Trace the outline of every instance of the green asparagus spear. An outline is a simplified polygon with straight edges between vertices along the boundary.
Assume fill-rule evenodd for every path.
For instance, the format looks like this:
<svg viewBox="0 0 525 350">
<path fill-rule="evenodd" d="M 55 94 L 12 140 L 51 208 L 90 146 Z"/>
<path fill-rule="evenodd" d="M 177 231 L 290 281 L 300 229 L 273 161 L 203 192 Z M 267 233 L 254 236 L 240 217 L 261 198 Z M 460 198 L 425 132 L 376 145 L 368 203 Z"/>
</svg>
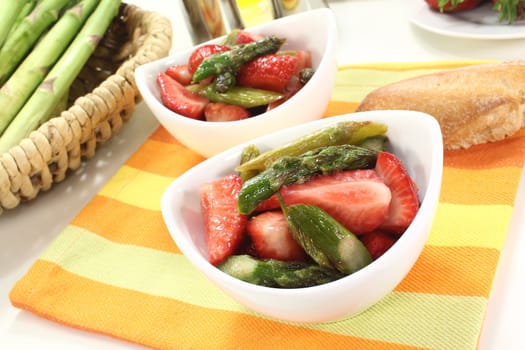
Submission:
<svg viewBox="0 0 525 350">
<path fill-rule="evenodd" d="M 17 18 L 17 20 L 21 20 L 20 21 L 32 11 L 37 4 L 39 0 L 27 0 L 29 1 L 25 1 L 25 5 L 24 6 L 20 12 Z"/>
<path fill-rule="evenodd" d="M 227 91 L 223 93 L 217 92 L 215 84 L 204 85 L 198 84 L 188 85 L 187 89 L 206 97 L 213 102 L 221 102 L 240 106 L 245 108 L 249 108 L 267 105 L 284 97 L 284 94 L 276 92 L 254 88 L 237 86 L 232 87 Z"/>
<path fill-rule="evenodd" d="M 255 42 L 244 44 L 234 45 L 230 51 L 222 52 L 208 57 L 203 60 L 194 73 L 192 82 L 195 83 L 214 75 L 219 75 L 227 72 L 235 76 L 240 66 L 248 62 L 261 55 L 277 52 L 285 40 L 274 36 L 267 36 Z"/>
<path fill-rule="evenodd" d="M 96 7 L 100 0 L 83 0 L 73 7 L 69 8 L 29 54 L 22 62 L 0 91 L 0 130 L 0 136 L 37 87 L 43 80 L 46 74 L 56 62 L 80 29 L 86 20 Z M 62 99 L 67 101 L 67 97 Z"/>
<path fill-rule="evenodd" d="M 246 146 L 243 150 L 241 154 L 240 164 L 242 164 L 256 157 L 260 154 L 259 150 L 255 145 L 251 144 L 251 145 Z M 239 173 L 239 176 L 245 181 L 252 177 L 253 177 L 259 173 L 259 172 L 255 170 L 256 171 L 248 171 Z"/>
<path fill-rule="evenodd" d="M 384 135 L 376 135 L 367 138 L 360 143 L 359 144 L 360 147 L 368 148 L 374 150 L 378 151 L 382 151 L 386 150 L 386 145 L 388 141 L 388 138 Z"/>
<path fill-rule="evenodd" d="M 268 198 L 279 190 L 282 186 L 293 183 L 301 183 L 306 181 L 316 174 L 329 174 L 337 171 L 373 167 L 377 158 L 377 152 L 375 151 L 353 145 L 341 145 L 322 147 L 305 153 L 299 156 L 285 156 L 278 159 L 268 168 L 262 172 L 244 182 L 239 194 L 238 203 L 238 209 L 241 214 L 250 214 L 257 206 L 261 201 Z"/>
<path fill-rule="evenodd" d="M 68 4 L 70 0 L 41 0 L 36 6 L 30 14 L 24 18 L 24 19 L 8 37 L 0 51 L 0 85 L 7 81 L 18 65 L 40 37 L 51 25 L 57 21 L 60 10 Z"/>
<path fill-rule="evenodd" d="M 334 268 L 333 264 L 327 255 L 315 245 L 315 241 L 310 239 L 306 236 L 298 229 L 303 226 L 297 226 L 295 220 L 292 220 L 296 217 L 288 217 L 288 207 L 285 203 L 280 193 L 277 191 L 277 197 L 280 204 L 281 209 L 284 215 L 289 229 L 294 239 L 303 249 L 310 258 L 320 266 L 327 268 Z M 292 215 L 294 212 L 292 209 Z"/>
<path fill-rule="evenodd" d="M 220 93 L 224 93 L 228 91 L 228 90 L 236 85 L 236 74 L 237 73 L 232 70 L 227 70 L 223 72 L 216 76 L 215 81 L 215 88 L 216 92 Z"/>
<path fill-rule="evenodd" d="M 296 139 L 286 145 L 264 152 L 258 157 L 237 167 L 235 170 L 239 172 L 250 170 L 263 170 L 281 156 L 296 156 L 313 149 L 325 146 L 345 144 L 357 144 L 361 142 L 366 138 L 375 135 L 381 135 L 385 133 L 387 129 L 386 125 L 374 122 L 356 122 L 350 121 L 348 122 L 342 122 L 330 125 Z"/>
<path fill-rule="evenodd" d="M 240 31 L 240 29 L 234 29 L 230 31 L 222 43 L 222 45 L 231 46 L 235 45 L 238 35 L 238 34 Z"/>
<path fill-rule="evenodd" d="M 244 148 L 241 154 L 240 164 L 242 164 L 256 157 L 260 154 L 260 150 L 255 145 L 251 144 Z"/>
<path fill-rule="evenodd" d="M 282 206 L 288 225 L 293 236 L 311 258 L 322 266 L 326 266 L 327 259 L 330 263 L 330 266 L 345 274 L 350 274 L 360 269 L 369 264 L 372 260 L 370 253 L 358 237 L 353 234 L 332 217 L 323 210 L 316 206 L 303 204 L 297 204 L 286 207 Z"/>
<path fill-rule="evenodd" d="M 4 153 L 35 129 L 48 118 L 50 114 L 72 83 L 95 49 L 113 19 L 118 13 L 120 0 L 101 0 L 98 6 L 88 19 L 76 37 L 23 107 L 0 138 L 0 153 Z"/>
<path fill-rule="evenodd" d="M 269 287 L 284 288 L 298 288 L 309 287 L 326 283 L 336 280 L 346 275 L 332 268 L 326 268 L 315 264 L 303 262 L 287 262 L 271 259 L 257 259 L 248 255 L 233 255 L 218 266 L 220 270 L 236 278 L 250 283 Z"/>
<path fill-rule="evenodd" d="M 25 5 L 27 1 L 21 0 L 0 1 L 0 47 L 4 44 L 8 36 L 20 13 Z"/>
<path fill-rule="evenodd" d="M 38 1 L 36 0 L 27 0 L 22 8 L 18 14 L 14 22 L 8 35 L 9 35 L 15 31 L 17 26 L 22 22 L 27 15 L 29 15 L 36 5 Z"/>
</svg>

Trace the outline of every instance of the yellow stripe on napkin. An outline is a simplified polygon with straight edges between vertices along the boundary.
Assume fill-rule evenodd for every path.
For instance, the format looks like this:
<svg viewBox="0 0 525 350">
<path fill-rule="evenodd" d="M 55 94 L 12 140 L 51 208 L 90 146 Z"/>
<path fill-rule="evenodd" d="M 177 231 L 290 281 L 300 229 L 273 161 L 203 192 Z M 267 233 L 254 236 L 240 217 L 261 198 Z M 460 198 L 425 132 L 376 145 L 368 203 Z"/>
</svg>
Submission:
<svg viewBox="0 0 525 350">
<path fill-rule="evenodd" d="M 166 188 L 173 179 L 146 172 L 124 165 L 117 173 L 107 185 L 100 190 L 99 195 L 104 196 L 144 209 L 160 211 L 160 204 L 158 200 Z"/>
<path fill-rule="evenodd" d="M 63 325 L 103 334 L 157 349 L 452 349 L 476 349 L 498 261 L 512 214 L 516 192 L 525 158 L 525 129 L 505 141 L 445 153 L 442 191 L 432 231 L 420 258 L 405 279 L 384 299 L 358 316 L 339 322 L 312 325 L 281 322 L 259 316 L 241 306 L 224 294 L 192 266 L 169 236 L 160 211 L 160 196 L 171 181 L 203 159 L 177 142 L 160 126 L 61 233 L 12 289 L 10 296 L 13 305 Z M 400 79 L 480 62 L 476 61 L 451 62 L 392 63 L 343 66 L 338 72 L 335 89 L 325 117 L 352 112 L 366 94 L 377 87 Z"/>
<path fill-rule="evenodd" d="M 512 208 L 508 205 L 471 205 L 444 203 L 439 203 L 432 231 L 426 243 L 435 246 L 464 246 L 484 248 L 489 248 L 501 250 L 506 236 L 493 233 L 498 232 L 506 232 L 512 213 Z"/>
</svg>

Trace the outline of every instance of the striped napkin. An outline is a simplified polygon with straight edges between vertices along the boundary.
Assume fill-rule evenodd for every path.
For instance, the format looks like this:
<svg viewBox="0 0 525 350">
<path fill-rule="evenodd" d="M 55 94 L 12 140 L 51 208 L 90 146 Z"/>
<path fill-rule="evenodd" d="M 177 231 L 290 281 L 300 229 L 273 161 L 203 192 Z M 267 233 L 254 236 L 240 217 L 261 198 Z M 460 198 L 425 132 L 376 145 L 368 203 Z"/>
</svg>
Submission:
<svg viewBox="0 0 525 350">
<path fill-rule="evenodd" d="M 477 146 L 464 150 L 446 152 L 441 196 L 433 228 L 422 255 L 407 277 L 384 299 L 360 315 L 340 322 L 321 324 L 299 324 L 275 321 L 256 315 L 238 304 L 215 287 L 188 262 L 171 239 L 161 218 L 160 205 L 161 194 L 171 181 L 203 159 L 180 144 L 160 126 L 66 228 L 11 290 L 10 299 L 15 306 L 64 325 L 103 334 L 152 348 L 165 349 L 417 349 L 474 349 L 477 345 L 498 260 L 508 229 L 525 154 L 525 129 L 509 139 L 497 143 Z M 360 100 L 370 91 L 389 82 L 448 68 L 475 63 L 461 62 L 354 65 L 340 67 L 332 100 L 326 112 L 326 116 L 352 112 Z"/>
</svg>

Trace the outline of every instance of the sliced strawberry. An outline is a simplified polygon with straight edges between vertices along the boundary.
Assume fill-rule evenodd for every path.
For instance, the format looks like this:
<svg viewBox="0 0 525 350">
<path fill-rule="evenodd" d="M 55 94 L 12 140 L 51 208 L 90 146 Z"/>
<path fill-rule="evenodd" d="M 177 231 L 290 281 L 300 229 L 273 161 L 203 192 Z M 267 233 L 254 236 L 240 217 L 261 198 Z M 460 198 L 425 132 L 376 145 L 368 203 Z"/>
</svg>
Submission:
<svg viewBox="0 0 525 350">
<path fill-rule="evenodd" d="M 283 187 L 280 192 L 283 197 L 293 197 L 293 193 L 296 191 L 308 190 L 314 190 L 318 187 L 362 180 L 382 181 L 374 169 L 359 169 L 354 170 L 342 171 L 327 175 L 319 175 L 302 184 L 294 184 Z M 254 211 L 259 212 L 281 208 L 276 194 L 268 199 L 261 202 Z"/>
<path fill-rule="evenodd" d="M 368 250 L 373 260 L 375 260 L 385 253 L 397 240 L 397 238 L 384 232 L 378 231 L 375 231 L 359 236 L 360 239 Z"/>
<path fill-rule="evenodd" d="M 402 234 L 410 224 L 416 215 L 419 208 L 419 202 L 417 194 L 418 189 L 416 185 L 409 175 L 403 164 L 394 154 L 387 152 L 380 152 L 378 156 L 375 169 L 390 189 L 392 193 L 392 199 L 388 216 L 384 223 L 381 225 L 381 229 L 397 234 Z"/>
<path fill-rule="evenodd" d="M 296 51 L 287 52 L 287 54 L 294 56 L 298 58 L 295 70 L 295 75 L 299 75 L 300 71 L 305 68 L 311 68 L 312 66 L 312 61 L 311 52 L 307 50 L 294 50 Z"/>
<path fill-rule="evenodd" d="M 235 121 L 245 119 L 250 117 L 250 112 L 245 108 L 236 105 L 232 105 L 218 102 L 216 103 L 211 102 L 206 105 L 204 112 L 205 117 L 206 121 L 217 122 L 231 121 Z"/>
<path fill-rule="evenodd" d="M 355 170 L 340 172 L 329 175 L 318 176 L 302 184 L 293 184 L 282 188 L 280 192 L 284 202 L 288 205 L 300 203 L 308 204 L 317 206 L 324 210 L 353 233 L 358 235 L 373 231 L 383 223 L 388 213 L 391 196 L 390 191 L 373 169 L 366 170 Z M 272 197 L 259 205 L 257 210 L 267 209 L 278 205 L 276 198 Z"/>
<path fill-rule="evenodd" d="M 273 54 L 267 54 L 259 57 L 241 66 L 237 78 L 238 85 L 269 90 L 279 92 L 284 92 L 289 84 L 294 74 L 298 59 L 297 56 Z"/>
<path fill-rule="evenodd" d="M 300 261 L 305 260 L 307 256 L 304 250 L 294 239 L 287 225 L 286 219 L 281 211 L 267 211 L 251 218 L 248 222 L 246 228 L 248 234 L 251 238 L 258 257 L 263 258 L 270 258 L 285 261 Z"/>
<path fill-rule="evenodd" d="M 177 81 L 181 84 L 185 86 L 190 84 L 192 79 L 192 74 L 189 72 L 188 65 L 184 64 L 182 65 L 173 65 L 167 68 L 166 73 L 168 75 Z"/>
<path fill-rule="evenodd" d="M 204 112 L 204 107 L 208 104 L 209 100 L 206 98 L 188 90 L 181 84 L 162 71 L 157 77 L 157 83 L 159 87 L 161 99 L 164 105 L 171 110 L 177 113 L 193 119 L 202 119 Z"/>
<path fill-rule="evenodd" d="M 321 186 L 314 189 L 289 192 L 284 195 L 284 200 L 288 205 L 298 203 L 304 203 L 318 206 L 325 211 L 349 230 L 353 233 L 357 235 L 372 231 L 381 225 L 384 221 L 387 214 L 391 197 L 390 191 L 384 183 L 375 181 L 357 181 L 331 185 Z"/>
<path fill-rule="evenodd" d="M 217 44 L 206 44 L 201 46 L 200 46 L 195 49 L 190 56 L 188 60 L 188 68 L 192 76 L 197 68 L 206 57 L 222 52 L 228 51 L 231 49 L 229 46 Z"/>
<path fill-rule="evenodd" d="M 213 265 L 217 265 L 229 256 L 233 254 L 243 241 L 247 219 L 247 216 L 240 214 L 237 209 L 237 204 L 238 194 L 242 185 L 242 179 L 238 176 L 232 174 L 211 182 L 205 183 L 200 187 L 200 201 L 208 250 L 208 259 Z"/>
<path fill-rule="evenodd" d="M 235 40 L 235 44 L 244 44 L 257 41 L 263 38 L 264 36 L 260 34 L 252 33 L 248 32 L 244 30 L 238 30 L 237 35 Z"/>
<path fill-rule="evenodd" d="M 282 98 L 269 104 L 266 110 L 269 111 L 279 106 L 283 103 L 289 99 L 299 91 L 304 85 L 300 80 L 299 76 L 302 69 L 307 68 L 311 68 L 312 66 L 311 54 L 310 51 L 304 50 L 297 50 L 293 51 L 287 51 L 282 54 L 294 56 L 297 57 L 297 61 L 293 76 L 289 80 L 288 84 L 284 90 L 285 96 Z"/>
</svg>

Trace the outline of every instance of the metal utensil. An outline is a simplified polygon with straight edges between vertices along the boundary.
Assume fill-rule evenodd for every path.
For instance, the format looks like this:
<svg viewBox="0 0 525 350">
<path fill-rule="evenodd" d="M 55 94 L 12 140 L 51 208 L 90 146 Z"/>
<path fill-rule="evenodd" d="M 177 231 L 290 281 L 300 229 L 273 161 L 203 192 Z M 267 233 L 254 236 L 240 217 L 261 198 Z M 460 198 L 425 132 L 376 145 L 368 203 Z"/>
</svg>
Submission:
<svg viewBox="0 0 525 350">
<path fill-rule="evenodd" d="M 255 0 L 251 1 L 233 0 L 183 0 L 188 30 L 194 44 L 200 43 L 226 34 L 234 29 L 243 29 L 270 20 L 321 7 L 328 7 L 326 0 Z"/>
</svg>

